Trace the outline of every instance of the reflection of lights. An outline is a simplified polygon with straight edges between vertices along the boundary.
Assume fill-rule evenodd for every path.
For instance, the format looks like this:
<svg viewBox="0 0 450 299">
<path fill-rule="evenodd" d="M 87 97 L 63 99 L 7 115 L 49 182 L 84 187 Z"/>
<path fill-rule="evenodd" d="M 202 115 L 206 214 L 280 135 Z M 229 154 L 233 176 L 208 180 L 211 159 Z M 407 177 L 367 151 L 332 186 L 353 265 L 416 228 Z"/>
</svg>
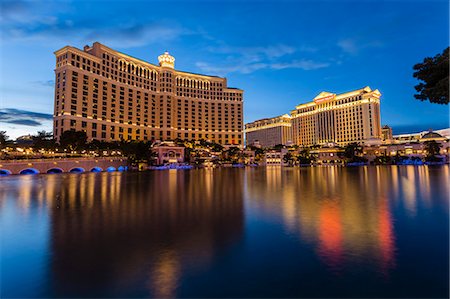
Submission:
<svg viewBox="0 0 450 299">
<path fill-rule="evenodd" d="M 154 265 L 151 275 L 150 287 L 155 298 L 176 298 L 176 291 L 180 274 L 180 267 L 177 255 L 176 256 L 175 252 L 170 250 L 162 253 L 159 257 L 159 259 Z"/>
<path fill-rule="evenodd" d="M 318 250 L 320 254 L 328 265 L 332 267 L 336 267 L 341 263 L 342 257 L 342 228 L 341 217 L 339 209 L 339 203 L 334 201 L 327 201 L 322 204 L 319 216 L 319 235 L 318 237 L 320 242 Z"/>
<path fill-rule="evenodd" d="M 379 214 L 379 218 L 378 235 L 378 239 L 380 248 L 381 260 L 381 266 L 384 273 L 387 274 L 385 271 L 390 267 L 393 266 L 394 260 L 395 242 L 394 238 L 394 234 L 389 204 L 386 199 L 382 199 L 380 203 Z"/>
<path fill-rule="evenodd" d="M 406 172 L 406 177 L 402 175 L 402 190 L 404 194 L 405 205 L 412 215 L 414 216 L 416 212 L 416 192 L 415 175 L 415 171 L 416 167 L 412 166 L 407 166 L 406 168 L 407 174 Z"/>
</svg>

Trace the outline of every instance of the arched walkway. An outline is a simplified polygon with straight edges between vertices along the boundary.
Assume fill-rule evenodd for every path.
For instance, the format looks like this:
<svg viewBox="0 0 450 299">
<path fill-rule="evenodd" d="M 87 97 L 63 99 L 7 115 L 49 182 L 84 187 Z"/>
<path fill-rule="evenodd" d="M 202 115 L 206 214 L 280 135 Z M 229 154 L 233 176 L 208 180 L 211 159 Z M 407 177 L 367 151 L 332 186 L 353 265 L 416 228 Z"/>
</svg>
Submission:
<svg viewBox="0 0 450 299">
<path fill-rule="evenodd" d="M 109 167 L 105 170 L 108 172 L 112 172 L 116 171 L 116 168 L 112 166 Z"/>
<path fill-rule="evenodd" d="M 61 173 L 64 171 L 60 168 L 52 168 L 47 170 L 47 174 L 52 174 Z"/>
<path fill-rule="evenodd" d="M 98 167 L 94 167 L 89 171 L 91 172 L 95 172 L 95 173 L 104 171 L 101 169 L 103 168 Z"/>
<path fill-rule="evenodd" d="M 39 174 L 39 171 L 37 169 L 31 168 L 27 168 L 22 170 L 18 173 L 21 174 Z"/>
<path fill-rule="evenodd" d="M 73 173 L 82 173 L 86 171 L 82 168 L 80 167 L 76 167 L 69 170 L 71 171 L 68 172 Z"/>
<path fill-rule="evenodd" d="M 12 174 L 12 172 L 6 169 L 0 169 L 0 176 L 7 176 Z"/>
</svg>

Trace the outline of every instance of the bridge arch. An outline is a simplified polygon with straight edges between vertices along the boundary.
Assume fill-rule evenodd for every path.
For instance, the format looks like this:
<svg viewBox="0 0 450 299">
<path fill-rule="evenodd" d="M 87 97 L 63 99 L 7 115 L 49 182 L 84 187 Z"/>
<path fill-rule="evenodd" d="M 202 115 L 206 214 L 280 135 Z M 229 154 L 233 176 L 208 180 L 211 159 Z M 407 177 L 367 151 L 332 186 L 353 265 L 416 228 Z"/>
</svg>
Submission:
<svg viewBox="0 0 450 299">
<path fill-rule="evenodd" d="M 97 166 L 98 167 L 94 167 L 89 171 L 92 172 L 96 172 L 94 173 L 98 172 L 102 172 L 103 171 L 102 168 L 101 168 Z"/>
<path fill-rule="evenodd" d="M 116 168 L 112 166 L 109 167 L 105 170 L 108 172 L 112 172 L 116 171 Z"/>
<path fill-rule="evenodd" d="M 39 171 L 37 169 L 33 168 L 27 168 L 22 170 L 18 173 L 21 174 L 39 174 Z"/>
<path fill-rule="evenodd" d="M 85 169 L 81 167 L 77 167 L 70 169 L 69 172 L 72 173 L 81 173 L 85 172 Z"/>
<path fill-rule="evenodd" d="M 7 176 L 12 174 L 13 173 L 9 170 L 5 169 L 0 169 L 0 176 Z"/>
<path fill-rule="evenodd" d="M 63 169 L 59 168 L 51 168 L 49 169 L 48 169 L 46 173 L 48 174 L 52 174 L 61 173 L 63 172 Z"/>
<path fill-rule="evenodd" d="M 121 172 L 126 170 L 124 166 L 120 166 L 116 169 Z"/>
</svg>

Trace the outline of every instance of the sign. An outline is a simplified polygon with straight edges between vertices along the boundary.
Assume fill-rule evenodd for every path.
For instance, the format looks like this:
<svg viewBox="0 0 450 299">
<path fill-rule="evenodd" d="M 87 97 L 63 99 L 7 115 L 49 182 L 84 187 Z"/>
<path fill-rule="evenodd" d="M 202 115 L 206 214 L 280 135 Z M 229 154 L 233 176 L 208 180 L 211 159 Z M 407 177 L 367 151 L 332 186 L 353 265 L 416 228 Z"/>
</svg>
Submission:
<svg viewBox="0 0 450 299">
<path fill-rule="evenodd" d="M 314 100 L 315 103 L 318 104 L 325 102 L 330 101 L 334 99 L 336 95 L 334 94 L 330 94 L 332 95 L 328 95 L 324 97 L 320 98 Z"/>
</svg>

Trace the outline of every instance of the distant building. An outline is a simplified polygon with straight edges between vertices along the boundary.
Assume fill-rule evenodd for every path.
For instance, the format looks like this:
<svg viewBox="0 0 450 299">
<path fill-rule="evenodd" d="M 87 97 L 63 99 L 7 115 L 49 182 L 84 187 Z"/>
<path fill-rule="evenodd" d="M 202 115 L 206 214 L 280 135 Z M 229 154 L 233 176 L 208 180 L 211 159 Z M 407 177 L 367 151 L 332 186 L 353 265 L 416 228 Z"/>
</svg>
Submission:
<svg viewBox="0 0 450 299">
<path fill-rule="evenodd" d="M 83 50 L 68 45 L 56 51 L 54 123 L 53 134 L 58 141 L 63 132 L 67 130 L 85 131 L 89 140 L 113 141 L 124 140 L 199 140 L 203 139 L 224 145 L 228 144 L 243 145 L 243 90 L 228 87 L 226 78 L 198 74 L 174 70 L 175 58 L 167 52 L 158 57 L 159 65 L 152 64 L 117 51 L 96 42 L 91 46 L 85 46 Z"/>
<path fill-rule="evenodd" d="M 392 128 L 386 125 L 384 125 L 381 130 L 382 134 L 382 141 L 389 141 L 393 139 L 393 133 Z"/>
<path fill-rule="evenodd" d="M 292 134 L 294 144 L 304 146 L 321 145 L 332 142 L 342 145 L 354 142 L 362 143 L 366 141 L 381 140 L 382 134 L 380 120 L 380 99 L 381 93 L 377 90 L 373 90 L 368 87 L 340 94 L 336 94 L 327 92 L 322 92 L 311 102 L 299 105 L 291 112 L 292 122 Z"/>
<path fill-rule="evenodd" d="M 292 142 L 291 119 L 289 115 L 285 114 L 277 117 L 261 119 L 245 125 L 245 129 L 246 145 L 258 145 L 262 147 L 271 147 L 279 144 L 286 145 Z"/>
<path fill-rule="evenodd" d="M 431 130 L 414 133 L 403 134 L 393 135 L 393 139 L 392 137 L 394 143 L 401 143 L 420 142 L 432 140 L 438 141 L 442 141 L 450 139 L 450 128 L 445 128 L 447 129 L 435 130 L 436 131 Z"/>
<path fill-rule="evenodd" d="M 31 134 L 27 134 L 29 135 L 25 135 L 17 137 L 14 143 L 18 145 L 26 146 L 27 145 L 33 145 L 34 142 L 33 137 Z"/>
</svg>

